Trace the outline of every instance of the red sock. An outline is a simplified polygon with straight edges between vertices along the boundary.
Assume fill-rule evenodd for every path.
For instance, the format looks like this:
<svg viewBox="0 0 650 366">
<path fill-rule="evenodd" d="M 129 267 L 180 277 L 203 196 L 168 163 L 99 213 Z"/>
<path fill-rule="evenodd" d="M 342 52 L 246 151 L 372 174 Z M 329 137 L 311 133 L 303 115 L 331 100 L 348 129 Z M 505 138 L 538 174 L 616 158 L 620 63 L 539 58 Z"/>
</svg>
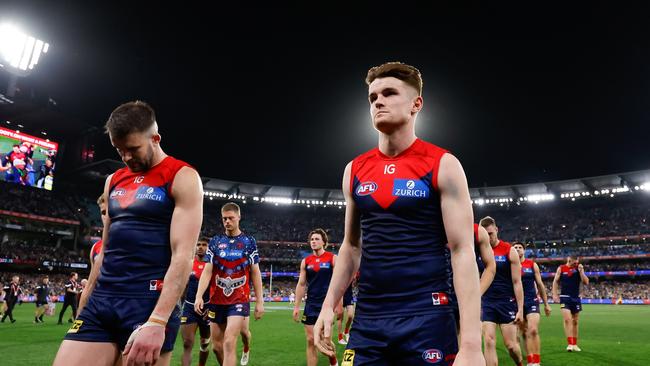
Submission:
<svg viewBox="0 0 650 366">
<path fill-rule="evenodd" d="M 573 341 L 574 343 L 572 344 L 577 345 L 577 339 L 579 338 L 575 337 L 574 336 Z"/>
<path fill-rule="evenodd" d="M 567 337 L 567 343 L 568 345 L 572 345 L 572 341 L 573 337 Z"/>
<path fill-rule="evenodd" d="M 349 334 L 349 326 L 346 326 L 344 332 L 346 333 L 344 334 Z"/>
<path fill-rule="evenodd" d="M 523 360 L 522 362 L 518 362 L 517 365 L 518 366 L 523 366 L 523 362 L 522 364 Z"/>
<path fill-rule="evenodd" d="M 244 345 L 243 350 L 243 352 L 249 352 L 249 347 L 248 345 Z"/>
<path fill-rule="evenodd" d="M 339 341 L 343 339 L 343 334 L 342 333 L 338 333 L 338 337 Z"/>
<path fill-rule="evenodd" d="M 534 357 L 533 356 L 535 355 L 529 354 L 526 356 L 527 362 L 528 363 L 534 363 L 533 361 Z"/>
<path fill-rule="evenodd" d="M 337 360 L 335 356 L 333 357 L 329 357 L 329 364 L 331 365 L 335 365 L 337 364 Z"/>
<path fill-rule="evenodd" d="M 541 363 L 541 355 L 539 354 L 535 354 L 533 355 L 533 359 L 532 363 L 537 363 L 537 364 Z"/>
</svg>

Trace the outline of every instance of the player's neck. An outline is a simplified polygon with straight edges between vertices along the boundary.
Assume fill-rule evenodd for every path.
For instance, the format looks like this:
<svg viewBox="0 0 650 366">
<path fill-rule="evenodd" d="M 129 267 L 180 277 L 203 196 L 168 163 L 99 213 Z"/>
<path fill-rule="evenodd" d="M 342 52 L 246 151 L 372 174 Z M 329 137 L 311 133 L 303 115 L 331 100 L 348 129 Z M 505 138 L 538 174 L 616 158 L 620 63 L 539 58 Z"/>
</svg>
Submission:
<svg viewBox="0 0 650 366">
<path fill-rule="evenodd" d="M 325 250 L 324 248 L 320 248 L 322 249 L 314 250 L 313 252 L 315 256 L 322 256 L 320 255 L 324 254 Z"/>
<path fill-rule="evenodd" d="M 412 124 L 408 124 L 402 128 L 398 129 L 389 134 L 387 134 L 380 132 L 379 135 L 378 147 L 382 154 L 391 157 L 397 156 L 398 155 L 407 149 L 415 142 L 417 138 Z"/>
<path fill-rule="evenodd" d="M 161 162 L 168 156 L 162 149 L 159 145 L 153 150 L 154 154 L 153 155 L 152 168 L 156 166 Z"/>
<path fill-rule="evenodd" d="M 242 233 L 240 229 L 238 228 L 239 229 L 231 230 L 226 230 L 226 235 L 230 237 L 238 236 Z"/>
<path fill-rule="evenodd" d="M 197 254 L 196 256 L 197 260 L 202 261 L 204 261 L 204 255 L 199 255 Z"/>
</svg>

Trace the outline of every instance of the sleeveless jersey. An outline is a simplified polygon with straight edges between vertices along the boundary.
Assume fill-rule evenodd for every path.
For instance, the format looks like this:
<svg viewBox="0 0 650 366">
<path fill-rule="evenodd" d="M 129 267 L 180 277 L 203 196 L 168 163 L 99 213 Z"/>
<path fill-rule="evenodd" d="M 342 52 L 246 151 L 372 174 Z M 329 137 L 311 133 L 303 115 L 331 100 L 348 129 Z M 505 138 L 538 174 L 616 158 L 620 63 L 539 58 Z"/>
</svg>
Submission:
<svg viewBox="0 0 650 366">
<path fill-rule="evenodd" d="M 91 258 L 93 263 L 98 255 L 100 254 L 102 246 L 102 240 L 100 240 L 93 244 L 93 245 L 91 248 Z"/>
<path fill-rule="evenodd" d="M 439 311 L 450 311 L 448 296 L 452 290 L 450 255 L 443 223 L 437 182 L 440 160 L 447 151 L 429 143 L 417 139 L 410 147 L 395 157 L 386 156 L 377 148 L 357 157 L 352 161 L 350 188 L 355 203 L 359 210 L 362 235 L 362 251 L 356 316 L 360 318 L 409 316 L 428 314 Z"/>
<path fill-rule="evenodd" d="M 511 244 L 500 240 L 496 247 L 493 248 L 496 265 L 496 272 L 493 282 L 483 296 L 485 299 L 492 300 L 503 300 L 513 298 L 515 297 L 511 271 L 511 262 L 509 258 Z"/>
<path fill-rule="evenodd" d="M 170 228 L 175 203 L 171 193 L 174 178 L 179 170 L 189 164 L 168 156 L 146 172 L 132 172 L 126 167 L 119 170 L 113 175 L 109 184 L 108 213 L 111 221 L 101 270 L 94 293 L 104 295 L 137 298 L 147 298 L 158 297 L 162 288 L 164 277 L 171 261 Z"/>
<path fill-rule="evenodd" d="M 581 278 L 577 266 L 568 266 L 564 264 L 560 266 L 561 272 L 561 296 L 575 298 L 579 297 Z"/>
<path fill-rule="evenodd" d="M 190 274 L 187 286 L 187 290 L 185 296 L 185 301 L 188 303 L 193 305 L 197 294 L 199 281 L 203 271 L 206 263 L 205 258 L 202 260 L 198 259 L 195 255 L 193 262 L 192 272 Z M 210 294 L 209 290 L 206 290 L 203 295 L 203 299 L 204 303 L 208 303 L 209 301 Z"/>
<path fill-rule="evenodd" d="M 521 277 L 524 296 L 524 302 L 529 302 L 533 301 L 537 299 L 537 294 L 535 278 L 534 267 L 534 261 L 530 259 L 525 259 L 521 264 Z"/>
<path fill-rule="evenodd" d="M 326 296 L 331 278 L 333 273 L 333 262 L 334 254 L 326 251 L 320 256 L 312 254 L 305 258 L 305 268 L 307 275 L 307 298 L 306 303 L 319 305 L 322 304 Z"/>
<path fill-rule="evenodd" d="M 255 238 L 242 233 L 237 236 L 217 235 L 211 239 L 206 254 L 206 261 L 213 263 L 213 270 L 211 284 L 211 289 L 210 304 L 227 305 L 249 302 L 250 288 L 250 282 L 251 265 L 259 263 L 259 256 Z"/>
</svg>

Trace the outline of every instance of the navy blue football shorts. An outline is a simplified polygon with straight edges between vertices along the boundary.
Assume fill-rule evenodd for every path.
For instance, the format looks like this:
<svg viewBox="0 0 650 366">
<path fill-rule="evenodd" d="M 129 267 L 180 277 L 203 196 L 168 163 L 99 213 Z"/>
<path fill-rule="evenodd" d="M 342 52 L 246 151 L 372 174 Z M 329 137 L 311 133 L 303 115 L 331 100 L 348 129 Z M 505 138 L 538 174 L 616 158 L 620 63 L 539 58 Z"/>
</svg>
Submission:
<svg viewBox="0 0 650 366">
<path fill-rule="evenodd" d="M 561 309 L 566 309 L 570 310 L 572 314 L 580 313 L 582 309 L 581 304 L 581 298 L 579 297 L 574 297 L 562 296 L 560 297 Z"/>
<path fill-rule="evenodd" d="M 498 324 L 506 324 L 511 323 L 515 320 L 517 311 L 517 304 L 515 298 L 510 298 L 508 299 L 482 299 L 481 306 L 481 321 L 488 322 L 492 322 Z"/>
<path fill-rule="evenodd" d="M 434 364 L 442 366 L 452 365 L 458 351 L 456 325 L 453 311 L 448 311 L 423 315 L 389 318 L 355 318 L 350 334 L 350 339 L 343 356 L 341 366 L 374 365 L 372 366 L 425 365 Z"/>
<path fill-rule="evenodd" d="M 250 303 L 240 303 L 225 305 L 208 304 L 208 317 L 211 322 L 218 324 L 226 324 L 228 316 L 234 316 L 249 317 L 250 313 Z"/>
<path fill-rule="evenodd" d="M 138 326 L 147 322 L 157 302 L 158 298 L 132 298 L 99 296 L 92 294 L 86 305 L 64 337 L 67 340 L 90 342 L 103 342 L 116 343 L 121 351 L 123 350 L 130 335 Z M 165 328 L 165 339 L 160 351 L 164 353 L 172 350 L 180 324 L 180 308 L 177 306 L 172 313 Z"/>
</svg>

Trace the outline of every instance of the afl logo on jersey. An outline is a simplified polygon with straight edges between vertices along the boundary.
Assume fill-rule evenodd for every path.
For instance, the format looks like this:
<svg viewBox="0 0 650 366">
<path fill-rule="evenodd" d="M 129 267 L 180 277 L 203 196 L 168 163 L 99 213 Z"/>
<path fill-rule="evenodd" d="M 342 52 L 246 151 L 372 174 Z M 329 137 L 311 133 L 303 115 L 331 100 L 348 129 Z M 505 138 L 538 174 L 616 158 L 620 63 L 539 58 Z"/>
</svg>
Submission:
<svg viewBox="0 0 650 366">
<path fill-rule="evenodd" d="M 364 182 L 359 185 L 355 193 L 359 196 L 365 196 L 371 194 L 376 191 L 378 187 L 376 183 L 371 181 L 366 181 L 368 182 Z"/>
<path fill-rule="evenodd" d="M 110 193 L 110 198 L 112 198 L 125 195 L 126 191 L 125 189 L 119 188 Z"/>
<path fill-rule="evenodd" d="M 422 355 L 422 359 L 426 362 L 432 364 L 434 364 L 442 361 L 443 359 L 443 354 L 440 350 L 436 349 L 429 349 L 425 351 L 424 351 Z"/>
</svg>

